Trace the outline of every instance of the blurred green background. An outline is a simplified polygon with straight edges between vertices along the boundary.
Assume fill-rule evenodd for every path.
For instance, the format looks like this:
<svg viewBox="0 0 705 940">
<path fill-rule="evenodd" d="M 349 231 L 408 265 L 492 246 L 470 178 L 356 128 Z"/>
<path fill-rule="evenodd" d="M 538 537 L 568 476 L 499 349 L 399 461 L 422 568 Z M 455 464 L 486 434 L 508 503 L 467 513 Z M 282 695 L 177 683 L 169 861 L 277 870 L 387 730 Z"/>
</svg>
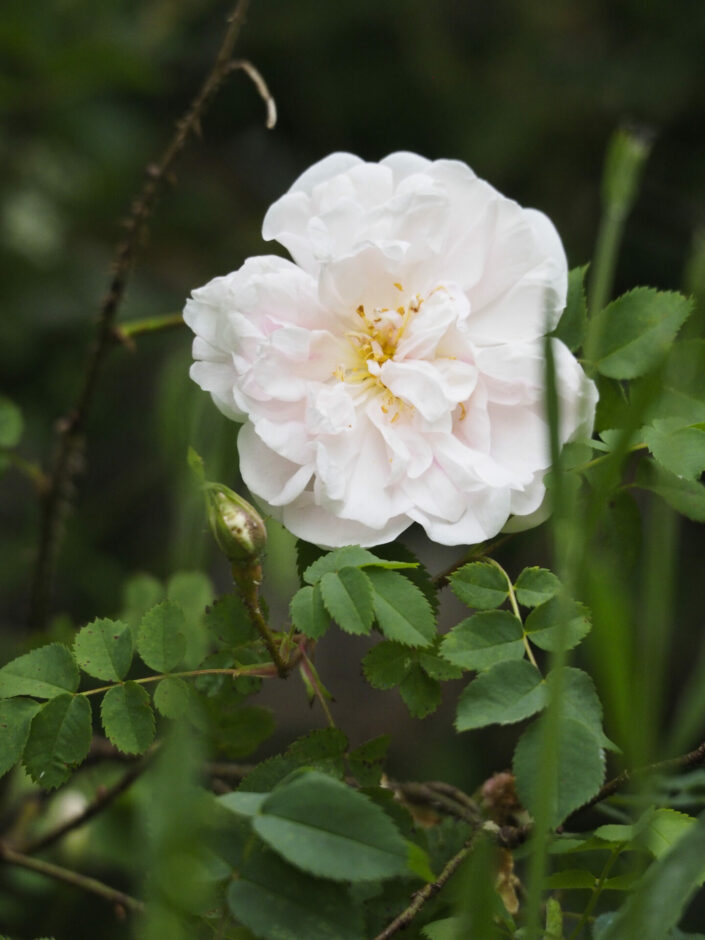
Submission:
<svg viewBox="0 0 705 940">
<path fill-rule="evenodd" d="M 700 288 L 703 278 L 694 255 L 705 219 L 705 5 L 699 0 L 586 0 L 582 2 L 481 0 L 254 0 L 236 51 L 260 68 L 278 105 L 279 123 L 274 131 L 264 129 L 264 105 L 242 73 L 232 76 L 204 121 L 202 138 L 191 142 L 150 226 L 120 320 L 178 312 L 191 289 L 239 266 L 248 255 L 278 251 L 260 240 L 263 212 L 309 164 L 334 150 L 349 150 L 373 161 L 398 148 L 463 160 L 505 194 L 548 213 L 563 236 L 571 266 L 590 260 L 599 215 L 599 179 L 608 134 L 624 119 L 650 126 L 657 136 L 635 212 L 629 222 L 618 272 L 618 290 L 640 283 L 662 288 Z M 0 108 L 4 117 L 0 149 L 0 391 L 19 403 L 27 420 L 21 455 L 45 465 L 52 453 L 55 421 L 70 408 L 77 391 L 119 226 L 148 164 L 159 152 L 213 59 L 230 5 L 219 0 L 3 0 L 0 16 Z M 184 461 L 189 442 L 204 456 L 210 476 L 237 485 L 235 430 L 188 379 L 191 340 L 185 329 L 139 339 L 135 352 L 115 348 L 104 372 L 90 421 L 83 469 L 67 524 L 48 636 L 67 639 L 75 625 L 118 611 L 123 584 L 130 574 L 144 570 L 164 579 L 177 570 L 209 569 L 219 591 L 228 590 L 227 568 L 214 552 Z M 457 749 L 449 707 L 422 725 L 409 719 L 395 694 L 374 693 L 359 682 L 360 642 L 344 637 L 321 660 L 326 680 L 337 695 L 340 725 L 359 740 L 379 731 L 403 730 L 392 752 L 395 773 L 420 778 L 431 772 L 472 788 L 487 770 L 488 754 Z M 26 631 L 28 588 L 37 540 L 38 510 L 32 486 L 14 470 L 0 479 L 0 651 L 3 661 L 37 640 Z M 90 937 L 92 904 L 34 880 L 30 887 L 61 910 L 36 911 L 23 937 L 55 930 L 80 907 L 90 919 L 75 920 L 69 938 Z M 275 745 L 316 723 L 293 680 L 267 700 L 290 716 Z M 538 530 L 508 547 L 501 560 L 512 573 L 546 558 L 545 534 Z M 291 549 L 284 539 L 274 540 L 268 564 L 275 602 L 291 583 Z M 686 581 L 705 561 L 702 540 L 686 525 L 682 565 Z M 434 571 L 453 559 L 411 536 Z M 509 732 L 492 736 L 489 754 L 509 753 Z M 686 638 L 697 630 L 693 607 L 679 610 Z M 682 666 L 684 670 L 693 648 L 685 642 Z"/>
</svg>

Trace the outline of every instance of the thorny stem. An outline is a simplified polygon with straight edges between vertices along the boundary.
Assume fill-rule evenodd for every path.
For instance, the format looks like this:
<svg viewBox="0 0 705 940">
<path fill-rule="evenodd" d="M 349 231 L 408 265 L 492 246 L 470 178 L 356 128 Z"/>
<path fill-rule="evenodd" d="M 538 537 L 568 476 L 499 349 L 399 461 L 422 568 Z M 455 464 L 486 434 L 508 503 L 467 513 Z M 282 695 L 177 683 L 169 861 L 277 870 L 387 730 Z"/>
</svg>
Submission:
<svg viewBox="0 0 705 940">
<path fill-rule="evenodd" d="M 529 659 L 532 665 L 540 672 L 539 668 L 533 653 L 527 634 L 525 630 L 511 579 L 508 574 L 502 566 L 492 558 L 487 557 L 487 561 L 498 569 L 502 573 L 505 578 L 507 583 L 510 603 L 514 614 L 521 626 L 523 643 Z"/>
<path fill-rule="evenodd" d="M 146 684 L 159 681 L 169 677 L 192 678 L 207 675 L 228 675 L 234 678 L 245 676 L 252 676 L 260 678 L 271 678 L 275 675 L 276 665 L 269 663 L 261 663 L 248 666 L 233 668 L 209 668 L 159 674 L 130 680 L 138 684 Z M 79 692 L 79 694 L 86 696 L 98 694 L 109 690 L 120 683 L 114 683 Z"/>
<path fill-rule="evenodd" d="M 271 657 L 280 678 L 286 678 L 291 666 L 284 662 L 280 652 L 275 643 L 274 637 L 261 611 L 259 600 L 259 585 L 261 581 L 261 567 L 257 561 L 242 564 L 234 563 L 232 569 L 233 578 L 252 623 L 260 634 Z"/>
<path fill-rule="evenodd" d="M 702 742 L 697 748 L 683 755 L 631 770 L 625 770 L 611 780 L 605 783 L 595 796 L 575 812 L 580 812 L 608 798 L 627 784 L 633 777 L 676 770 L 690 769 L 705 763 L 705 742 Z M 568 823 L 570 816 L 564 825 Z"/>
<path fill-rule="evenodd" d="M 112 277 L 100 308 L 96 335 L 83 376 L 83 381 L 73 409 L 58 424 L 58 440 L 48 488 L 42 502 L 41 533 L 30 598 L 30 625 L 36 628 L 42 626 L 47 616 L 64 519 L 67 513 L 74 482 L 80 468 L 83 435 L 101 371 L 115 336 L 114 327 L 144 230 L 158 196 L 175 160 L 191 136 L 199 133 L 202 118 L 223 81 L 232 71 L 231 54 L 249 6 L 249 0 L 238 0 L 231 13 L 223 40 L 214 62 L 201 88 L 182 118 L 177 122 L 175 132 L 158 160 L 147 167 L 143 185 L 132 205 L 124 226 L 126 233 L 115 249 Z"/>
<path fill-rule="evenodd" d="M 413 921 L 424 905 L 440 891 L 455 873 L 462 863 L 472 850 L 477 832 L 477 829 L 466 842 L 462 849 L 450 859 L 435 882 L 428 884 L 416 893 L 411 904 L 386 927 L 374 940 L 386 940 L 405 928 Z"/>
<path fill-rule="evenodd" d="M 464 792 L 441 781 L 435 781 L 426 783 L 389 781 L 387 785 L 404 801 L 413 805 L 428 806 L 442 815 L 452 816 L 472 824 L 478 824 L 482 819 L 480 811 L 476 803 Z"/>
<path fill-rule="evenodd" d="M 16 851 L 5 844 L 0 843 L 0 858 L 6 862 L 35 872 L 101 897 L 106 901 L 120 908 L 126 908 L 134 912 L 142 912 L 144 908 L 144 903 L 125 893 L 111 887 L 95 879 L 46 861 L 34 858 Z"/>
</svg>

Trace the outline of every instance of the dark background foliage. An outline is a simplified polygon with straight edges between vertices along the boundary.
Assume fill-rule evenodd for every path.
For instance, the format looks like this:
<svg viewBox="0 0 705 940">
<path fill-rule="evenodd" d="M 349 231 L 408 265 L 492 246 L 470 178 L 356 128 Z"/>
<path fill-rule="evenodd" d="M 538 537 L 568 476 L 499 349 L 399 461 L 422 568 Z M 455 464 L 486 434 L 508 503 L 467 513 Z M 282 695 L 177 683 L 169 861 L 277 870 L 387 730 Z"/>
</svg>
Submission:
<svg viewBox="0 0 705 940">
<path fill-rule="evenodd" d="M 190 289 L 239 266 L 248 255 L 278 250 L 262 242 L 259 231 L 264 211 L 310 163 L 335 150 L 349 150 L 372 160 L 398 149 L 463 160 L 502 192 L 548 213 L 563 236 L 571 266 L 590 260 L 599 214 L 599 181 L 606 142 L 615 125 L 627 119 L 653 128 L 657 139 L 626 237 L 618 274 L 618 289 L 642 283 L 661 288 L 697 288 L 702 279 L 697 258 L 705 188 L 705 6 L 697 0 L 587 0 L 577 1 L 385 0 L 254 0 L 236 54 L 250 58 L 264 74 L 281 116 L 274 132 L 264 128 L 262 103 L 243 74 L 232 77 L 204 123 L 202 139 L 191 143 L 151 225 L 120 319 L 179 312 Z M 27 424 L 20 452 L 30 460 L 48 461 L 55 421 L 70 407 L 78 386 L 121 217 L 177 117 L 197 87 L 220 40 L 228 5 L 218 0 L 4 0 L 0 21 L 0 103 L 5 119 L 0 145 L 0 272 L 3 306 L 0 322 L 1 391 L 21 405 Z M 75 625 L 117 611 L 124 580 L 138 570 L 166 577 L 175 570 L 207 567 L 222 592 L 228 589 L 227 570 L 205 534 L 202 507 L 190 484 L 184 456 L 190 442 L 204 455 L 210 475 L 236 486 L 235 430 L 188 379 L 190 340 L 185 330 L 141 338 L 134 352 L 116 348 L 105 371 L 90 422 L 86 452 L 59 566 L 53 619 L 43 637 L 30 636 L 26 627 L 28 585 L 37 541 L 38 507 L 29 483 L 14 471 L 0 481 L 0 651 L 5 659 L 38 640 L 69 637 Z M 449 708 L 423 726 L 407 718 L 396 694 L 373 693 L 359 682 L 360 643 L 343 637 L 323 658 L 325 678 L 336 694 L 341 725 L 354 737 L 407 728 L 392 752 L 398 774 L 444 776 L 472 788 L 509 753 L 504 735 L 478 736 L 475 749 L 453 736 Z M 271 704 L 287 707 L 296 731 L 315 724 L 292 677 L 286 688 L 269 693 Z M 503 562 L 514 574 L 546 553 L 541 531 L 506 549 Z M 284 592 L 292 585 L 290 545 L 275 538 L 268 563 L 272 583 Z M 702 544 L 693 533 L 687 542 L 684 578 L 704 560 Z M 453 556 L 414 542 L 433 570 L 441 570 Z M 51 929 L 38 920 L 28 931 Z M 53 893 L 55 904 L 75 903 Z"/>
</svg>

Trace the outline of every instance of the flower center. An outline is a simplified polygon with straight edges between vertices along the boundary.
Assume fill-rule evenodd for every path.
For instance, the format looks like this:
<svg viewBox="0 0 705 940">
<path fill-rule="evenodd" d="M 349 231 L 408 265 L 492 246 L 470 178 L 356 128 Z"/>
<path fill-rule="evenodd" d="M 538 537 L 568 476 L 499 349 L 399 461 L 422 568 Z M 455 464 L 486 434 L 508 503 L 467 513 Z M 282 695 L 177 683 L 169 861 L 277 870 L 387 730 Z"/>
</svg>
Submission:
<svg viewBox="0 0 705 940">
<path fill-rule="evenodd" d="M 381 408 L 386 415 L 393 411 L 391 422 L 397 421 L 403 408 L 414 408 L 396 396 L 389 390 L 380 377 L 382 365 L 394 357 L 400 340 L 411 320 L 425 300 L 418 293 L 411 301 L 394 309 L 387 307 L 374 307 L 369 313 L 364 304 L 359 305 L 355 312 L 357 319 L 355 328 L 346 332 L 345 336 L 355 353 L 355 364 L 350 366 L 339 365 L 333 374 L 341 381 L 357 385 L 366 391 L 375 386 L 385 395 Z M 402 293 L 403 289 L 401 284 L 395 282 L 394 287 Z"/>
<path fill-rule="evenodd" d="M 368 313 L 364 304 L 359 305 L 355 311 L 358 321 L 355 328 L 346 332 L 345 337 L 353 348 L 358 361 L 354 367 L 338 366 L 334 374 L 342 381 L 355 383 L 376 380 L 383 363 L 394 357 L 399 342 L 411 319 L 419 310 L 425 299 L 418 294 L 405 306 L 401 305 L 394 309 L 387 307 L 375 307 Z M 402 292 L 403 286 L 395 282 L 394 287 Z"/>
</svg>

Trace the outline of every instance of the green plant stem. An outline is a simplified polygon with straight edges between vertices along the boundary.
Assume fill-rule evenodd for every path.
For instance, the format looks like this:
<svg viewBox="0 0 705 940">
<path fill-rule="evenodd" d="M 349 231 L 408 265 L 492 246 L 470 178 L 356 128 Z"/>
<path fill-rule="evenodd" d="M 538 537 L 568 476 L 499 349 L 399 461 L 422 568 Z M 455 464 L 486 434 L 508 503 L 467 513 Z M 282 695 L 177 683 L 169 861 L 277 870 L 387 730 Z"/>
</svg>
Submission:
<svg viewBox="0 0 705 940">
<path fill-rule="evenodd" d="M 373 940 L 387 940 L 395 934 L 404 929 L 412 922 L 427 902 L 440 892 L 472 850 L 477 832 L 477 829 L 470 837 L 460 851 L 450 859 L 435 882 L 426 885 L 416 893 L 411 904 L 399 915 L 380 933 Z"/>
<path fill-rule="evenodd" d="M 611 796 L 631 781 L 633 777 L 680 770 L 685 770 L 700 766 L 705 763 L 705 741 L 693 750 L 685 754 L 631 770 L 626 769 L 614 778 L 604 784 L 595 796 L 576 811 L 581 812 Z M 565 822 L 563 826 L 567 826 L 573 814 Z"/>
<path fill-rule="evenodd" d="M 260 634 L 271 657 L 280 678 L 286 678 L 291 667 L 282 658 L 280 652 L 275 643 L 273 635 L 261 611 L 259 600 L 259 586 L 261 582 L 262 574 L 261 566 L 257 560 L 253 559 L 242 563 L 233 563 L 232 568 L 233 578 L 252 623 Z"/>
<path fill-rule="evenodd" d="M 179 328 L 185 325 L 182 315 L 178 314 L 169 314 L 124 322 L 116 325 L 114 329 L 114 336 L 118 341 L 129 345 L 134 338 L 142 335 Z"/>
<path fill-rule="evenodd" d="M 523 622 L 516 597 L 513 584 L 510 577 L 504 568 L 496 561 L 492 558 L 488 556 L 487 561 L 499 570 L 503 575 L 507 583 L 510 603 L 514 614 L 521 626 L 523 643 L 528 657 L 532 665 L 540 672 L 538 665 L 534 656 L 528 636 L 524 628 Z"/>
<path fill-rule="evenodd" d="M 146 684 L 159 681 L 167 677 L 192 678 L 207 675 L 228 675 L 234 678 L 245 676 L 254 676 L 260 678 L 270 678 L 274 676 L 276 668 L 275 664 L 263 663 L 249 666 L 234 668 L 210 668 L 176 672 L 165 673 L 129 680 L 139 684 Z M 107 685 L 83 691 L 78 694 L 86 696 L 98 694 L 109 690 L 121 682 Z"/>
<path fill-rule="evenodd" d="M 626 213 L 607 205 L 602 216 L 598 232 L 593 262 L 591 268 L 590 289 L 589 293 L 590 303 L 590 312 L 592 317 L 596 316 L 607 304 L 611 295 L 617 258 L 626 220 Z M 595 337 L 595 344 L 599 337 Z"/>
<path fill-rule="evenodd" d="M 8 461 L 11 466 L 30 480 L 34 485 L 40 495 L 46 492 L 50 484 L 50 480 L 40 467 L 36 464 L 24 458 L 14 450 L 0 447 L 0 458 Z"/>
<path fill-rule="evenodd" d="M 614 451 L 603 454 L 583 464 L 569 468 L 568 472 L 583 472 L 601 464 L 614 457 Z M 624 454 L 630 454 L 642 452 L 648 450 L 648 446 L 644 443 L 639 443 L 626 448 Z"/>
<path fill-rule="evenodd" d="M 323 687 L 317 672 L 308 656 L 303 651 L 301 667 L 317 698 L 320 703 L 330 727 L 337 728 L 337 727 L 326 701 L 326 691 Z"/>
<path fill-rule="evenodd" d="M 549 705 L 540 719 L 539 752 L 542 771 L 539 794 L 536 803 L 527 879 L 526 932 L 527 940 L 538 940 L 541 935 L 540 914 L 542 889 L 547 863 L 547 837 L 551 820 L 551 805 L 554 797 L 558 763 L 557 740 L 560 720 L 559 709 L 566 658 L 565 638 L 565 620 L 561 617 L 557 648 L 551 657 L 550 665 L 553 681 Z M 560 403 L 557 392 L 554 352 L 550 339 L 546 336 L 544 344 L 545 378 L 545 408 L 549 431 L 549 443 L 554 482 L 551 495 L 553 512 L 552 522 L 553 538 L 552 552 L 561 582 L 571 591 L 577 563 L 575 534 L 581 525 L 574 507 L 569 505 L 571 495 L 564 483 L 559 433 L 560 423 Z"/>
<path fill-rule="evenodd" d="M 587 905 L 574 929 L 569 935 L 568 940 L 577 940 L 582 931 L 589 921 L 592 913 L 603 891 L 605 882 L 614 864 L 619 856 L 620 852 L 620 848 L 614 848 L 610 854 L 600 874 Z"/>
<path fill-rule="evenodd" d="M 43 860 L 37 859 L 16 851 L 5 844 L 0 843 L 0 859 L 10 864 L 18 866 L 99 896 L 109 903 L 136 912 L 142 912 L 144 908 L 144 903 L 93 878 Z"/>
</svg>

